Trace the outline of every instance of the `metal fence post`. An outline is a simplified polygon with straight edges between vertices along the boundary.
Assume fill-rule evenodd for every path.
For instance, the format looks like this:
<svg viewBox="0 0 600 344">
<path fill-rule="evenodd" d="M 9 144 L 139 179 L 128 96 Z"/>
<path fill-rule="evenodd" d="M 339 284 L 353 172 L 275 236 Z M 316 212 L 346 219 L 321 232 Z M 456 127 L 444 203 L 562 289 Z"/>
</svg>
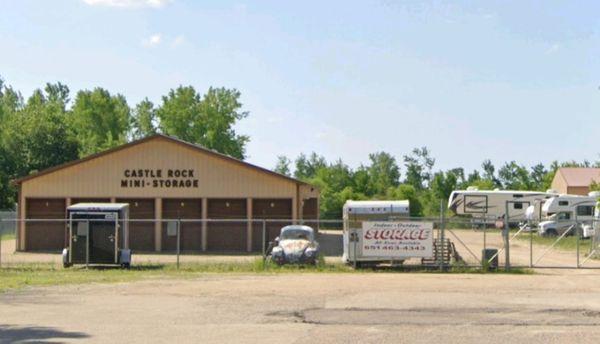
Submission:
<svg viewBox="0 0 600 344">
<path fill-rule="evenodd" d="M 266 261 L 266 221 L 264 218 L 262 221 L 262 251 L 263 261 Z"/>
<path fill-rule="evenodd" d="M 444 255 L 445 235 L 445 230 L 444 203 L 444 199 L 440 200 L 440 246 L 439 246 L 437 251 L 439 259 L 439 266 L 440 270 L 443 270 L 444 266 L 444 258 L 443 253 Z"/>
<path fill-rule="evenodd" d="M 505 204 L 505 216 L 504 231 L 503 236 L 505 247 L 505 270 L 509 271 L 510 267 L 510 254 L 509 249 L 510 251 L 509 234 L 509 202 L 508 200 Z"/>
<path fill-rule="evenodd" d="M 2 244 L 3 238 L 2 240 L 3 235 L 4 225 L 4 219 L 0 219 L 0 268 L 2 268 Z"/>
<path fill-rule="evenodd" d="M 177 230 L 177 234 L 176 253 L 177 258 L 176 264 L 178 270 L 180 266 L 180 229 L 181 221 L 182 220 L 178 219 L 176 228 Z"/>
<path fill-rule="evenodd" d="M 88 225 L 88 227 L 86 235 L 86 269 L 88 269 L 89 265 L 89 240 L 90 232 L 91 232 L 89 228 L 89 221 L 87 221 Z"/>
<path fill-rule="evenodd" d="M 529 267 L 532 268 L 533 266 L 533 228 L 531 227 L 530 220 L 528 220 L 530 234 L 529 247 L 530 254 L 529 261 Z M 541 205 L 540 206 L 541 208 Z"/>
<path fill-rule="evenodd" d="M 580 232 L 580 227 L 577 218 L 577 209 L 576 207 L 575 213 L 576 233 L 575 231 L 576 239 L 576 252 L 577 256 L 576 261 L 576 268 L 580 268 L 580 237 L 583 232 L 583 226 L 581 226 L 581 235 Z"/>
</svg>

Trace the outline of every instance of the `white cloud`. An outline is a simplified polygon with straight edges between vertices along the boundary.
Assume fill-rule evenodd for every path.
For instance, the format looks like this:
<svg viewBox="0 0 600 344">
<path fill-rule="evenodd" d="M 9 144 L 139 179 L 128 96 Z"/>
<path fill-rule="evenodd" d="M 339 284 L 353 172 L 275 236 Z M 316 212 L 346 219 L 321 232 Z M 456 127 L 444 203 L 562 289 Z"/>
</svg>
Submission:
<svg viewBox="0 0 600 344">
<path fill-rule="evenodd" d="M 159 34 L 154 34 L 147 38 L 142 41 L 142 44 L 147 47 L 152 47 L 156 46 L 160 44 L 162 40 L 162 36 Z"/>
<path fill-rule="evenodd" d="M 546 50 L 546 54 L 552 54 L 558 52 L 561 47 L 560 44 L 556 43 L 555 43 Z"/>
<path fill-rule="evenodd" d="M 175 37 L 172 43 L 172 47 L 176 47 L 184 43 L 185 41 L 185 37 L 182 35 L 177 35 L 179 36 Z"/>
<path fill-rule="evenodd" d="M 84 3 L 91 6 L 102 6 L 106 7 L 127 8 L 148 8 L 146 7 L 155 8 L 160 8 L 165 6 L 174 0 L 83 0 Z"/>
</svg>

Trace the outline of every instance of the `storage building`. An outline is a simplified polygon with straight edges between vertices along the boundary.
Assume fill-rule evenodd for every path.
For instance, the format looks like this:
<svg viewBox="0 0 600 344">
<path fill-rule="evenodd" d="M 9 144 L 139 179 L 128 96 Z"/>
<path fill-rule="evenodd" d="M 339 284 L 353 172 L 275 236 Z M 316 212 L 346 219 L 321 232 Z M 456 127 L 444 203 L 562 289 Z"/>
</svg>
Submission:
<svg viewBox="0 0 600 344">
<path fill-rule="evenodd" d="M 82 202 L 117 202 L 130 204 L 130 219 L 139 221 L 130 222 L 130 247 L 137 251 L 167 251 L 176 249 L 176 238 L 169 233 L 167 221 L 181 219 L 181 249 L 201 251 L 259 251 L 262 246 L 262 223 L 247 221 L 261 219 L 278 220 L 282 222 L 268 222 L 267 234 L 271 240 L 282 225 L 300 221 L 318 219 L 319 191 L 316 187 L 301 181 L 172 137 L 158 134 L 15 180 L 18 187 L 18 217 L 22 220 L 19 225 L 17 244 L 19 250 L 26 251 L 63 249 L 67 240 L 65 216 L 67 206 Z M 211 219 L 228 220 L 219 222 L 193 220 Z M 40 221 L 54 219 L 58 221 Z"/>
<path fill-rule="evenodd" d="M 571 168 L 559 168 L 556 173 L 552 182 L 551 188 L 561 194 L 586 195 L 590 192 L 590 185 L 593 183 L 600 183 L 600 168 L 585 168 L 573 167 Z"/>
</svg>

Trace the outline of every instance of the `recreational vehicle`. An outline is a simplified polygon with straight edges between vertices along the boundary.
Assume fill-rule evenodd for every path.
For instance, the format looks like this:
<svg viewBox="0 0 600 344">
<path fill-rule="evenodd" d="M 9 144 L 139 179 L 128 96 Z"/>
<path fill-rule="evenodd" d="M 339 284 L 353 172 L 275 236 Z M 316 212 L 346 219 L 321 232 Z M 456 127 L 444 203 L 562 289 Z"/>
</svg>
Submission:
<svg viewBox="0 0 600 344">
<path fill-rule="evenodd" d="M 410 212 L 409 201 L 349 201 L 344 204 L 343 211 L 344 228 L 343 235 L 343 262 L 348 263 L 353 263 L 357 266 L 386 262 L 401 263 L 406 259 L 414 257 L 428 257 L 432 255 L 433 231 L 433 223 L 417 222 L 409 222 Z"/>
<path fill-rule="evenodd" d="M 510 224 L 517 224 L 526 220 L 526 211 L 528 207 L 533 205 L 537 213 L 543 203 L 550 198 L 559 195 L 550 189 L 546 192 L 530 191 L 500 190 L 478 190 L 475 188 L 470 188 L 466 190 L 457 190 L 452 192 L 449 198 L 448 207 L 452 212 L 458 215 L 469 215 L 486 223 L 493 223 L 498 219 L 502 219 L 505 217 L 507 202 L 508 202 L 508 216 Z"/>
<path fill-rule="evenodd" d="M 594 218 L 594 210 L 599 194 L 592 192 L 589 196 L 569 195 L 561 195 L 548 199 L 542 207 L 542 214 L 545 220 L 541 222 L 538 227 L 538 234 L 544 236 L 554 236 L 561 235 L 576 224 L 580 224 L 576 228 L 571 230 L 568 235 L 579 233 L 582 237 L 586 238 L 591 235 L 592 225 Z"/>
</svg>

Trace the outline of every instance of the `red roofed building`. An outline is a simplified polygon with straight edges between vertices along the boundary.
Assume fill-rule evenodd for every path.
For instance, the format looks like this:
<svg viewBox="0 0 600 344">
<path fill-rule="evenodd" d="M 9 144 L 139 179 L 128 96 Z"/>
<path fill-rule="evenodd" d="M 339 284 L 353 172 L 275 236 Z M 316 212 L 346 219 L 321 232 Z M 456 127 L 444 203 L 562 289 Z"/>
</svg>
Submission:
<svg viewBox="0 0 600 344">
<path fill-rule="evenodd" d="M 589 193 L 592 182 L 600 183 L 600 168 L 587 168 L 570 167 L 566 168 L 559 168 L 554 177 L 551 188 L 562 194 L 585 195 Z"/>
</svg>

